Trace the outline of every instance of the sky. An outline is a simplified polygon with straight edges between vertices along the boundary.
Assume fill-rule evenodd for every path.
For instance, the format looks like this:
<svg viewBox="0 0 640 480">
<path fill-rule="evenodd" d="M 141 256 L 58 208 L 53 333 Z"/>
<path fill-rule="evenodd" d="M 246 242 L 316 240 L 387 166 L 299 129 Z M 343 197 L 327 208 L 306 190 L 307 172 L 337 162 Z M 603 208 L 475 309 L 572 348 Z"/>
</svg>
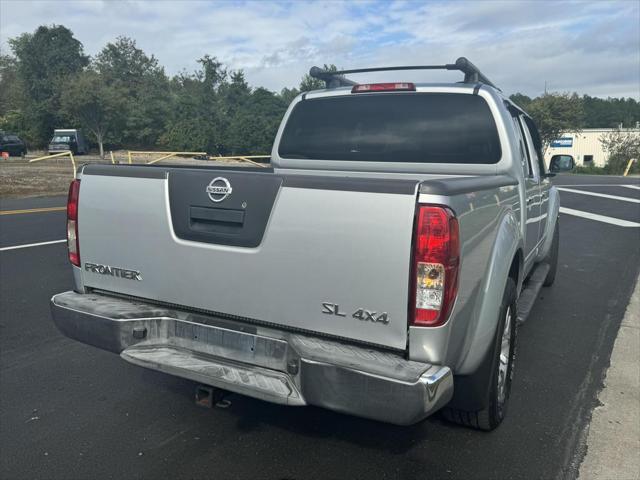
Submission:
<svg viewBox="0 0 640 480">
<path fill-rule="evenodd" d="M 106 0 L 64 1 L 0 0 L 0 51 L 8 53 L 7 39 L 25 32 L 32 32 L 40 25 L 62 24 L 71 29 L 84 46 L 86 54 L 94 55 L 119 36 L 131 36 L 147 54 L 153 54 L 171 75 L 197 69 L 197 59 L 207 54 L 215 56 L 232 70 L 242 69 L 251 85 L 277 90 L 298 85 L 302 76 L 314 65 L 335 64 L 341 68 L 453 63 L 458 56 L 466 56 L 494 83 L 508 94 L 519 92 L 532 96 L 543 94 L 546 84 L 549 91 L 640 99 L 640 0 L 558 1 L 537 0 L 407 1 L 220 1 L 164 0 L 152 1 Z M 357 81 L 459 81 L 460 73 L 423 71 L 352 76 Z"/>
</svg>

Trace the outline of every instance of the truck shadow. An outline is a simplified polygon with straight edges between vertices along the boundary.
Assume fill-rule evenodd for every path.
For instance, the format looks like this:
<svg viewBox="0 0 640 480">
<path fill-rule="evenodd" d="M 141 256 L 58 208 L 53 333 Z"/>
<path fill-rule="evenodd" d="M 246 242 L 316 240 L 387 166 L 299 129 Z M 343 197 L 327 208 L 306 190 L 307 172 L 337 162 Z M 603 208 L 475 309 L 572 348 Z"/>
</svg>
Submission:
<svg viewBox="0 0 640 480">
<path fill-rule="evenodd" d="M 430 434 L 429 423 L 441 421 L 432 418 L 411 426 L 398 426 L 338 413 L 312 406 L 302 407 L 286 407 L 235 395 L 229 397 L 232 403 L 228 413 L 237 417 L 237 429 L 244 432 L 251 432 L 262 428 L 266 425 L 308 437 L 326 440 L 330 438 L 346 442 L 370 449 L 374 449 L 394 454 L 404 454 L 417 443 L 428 441 Z"/>
<path fill-rule="evenodd" d="M 285 431 L 310 438 L 327 440 L 332 439 L 391 454 L 404 454 L 417 444 L 428 441 L 440 425 L 448 425 L 437 415 L 411 426 L 398 426 L 338 413 L 312 406 L 300 407 L 288 407 L 267 402 L 236 394 L 230 393 L 224 398 L 230 403 L 225 408 L 213 407 L 211 413 L 227 415 L 235 418 L 235 428 L 238 433 L 248 433 L 262 431 L 266 428 L 276 431 Z M 190 402 L 194 402 L 194 392 L 197 384 L 186 380 L 176 379 L 162 375 L 164 379 L 162 387 L 178 393 Z M 272 445 L 276 449 L 281 448 L 277 441 Z M 194 409 L 202 408 L 192 403 Z"/>
</svg>

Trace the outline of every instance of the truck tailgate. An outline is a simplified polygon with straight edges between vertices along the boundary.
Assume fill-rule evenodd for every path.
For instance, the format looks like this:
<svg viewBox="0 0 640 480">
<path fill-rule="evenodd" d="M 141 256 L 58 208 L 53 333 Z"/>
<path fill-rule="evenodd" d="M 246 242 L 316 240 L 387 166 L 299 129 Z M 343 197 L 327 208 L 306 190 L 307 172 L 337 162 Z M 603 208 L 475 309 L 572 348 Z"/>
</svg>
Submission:
<svg viewBox="0 0 640 480">
<path fill-rule="evenodd" d="M 406 349 L 409 270 L 417 181 L 288 175 L 264 171 L 159 167 L 87 166 L 81 177 L 78 225 L 83 284 L 88 287 L 224 314 L 269 324 L 350 339 L 397 349 Z M 225 178 L 232 193 L 220 201 L 226 191 L 206 188 L 225 185 Z M 126 269 L 140 274 L 122 274 Z"/>
</svg>

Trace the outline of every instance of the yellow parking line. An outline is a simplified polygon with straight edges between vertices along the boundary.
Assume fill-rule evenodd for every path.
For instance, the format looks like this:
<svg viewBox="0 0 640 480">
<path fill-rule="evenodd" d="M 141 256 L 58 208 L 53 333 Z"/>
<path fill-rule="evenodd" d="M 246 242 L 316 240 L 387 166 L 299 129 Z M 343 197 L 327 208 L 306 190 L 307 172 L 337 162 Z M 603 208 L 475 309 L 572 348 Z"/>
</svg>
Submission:
<svg viewBox="0 0 640 480">
<path fill-rule="evenodd" d="M 47 212 L 62 211 L 66 210 L 67 206 L 63 206 L 59 207 L 55 207 L 37 208 L 31 209 L 9 210 L 0 210 L 0 215 L 10 215 L 21 214 L 34 213 Z"/>
</svg>

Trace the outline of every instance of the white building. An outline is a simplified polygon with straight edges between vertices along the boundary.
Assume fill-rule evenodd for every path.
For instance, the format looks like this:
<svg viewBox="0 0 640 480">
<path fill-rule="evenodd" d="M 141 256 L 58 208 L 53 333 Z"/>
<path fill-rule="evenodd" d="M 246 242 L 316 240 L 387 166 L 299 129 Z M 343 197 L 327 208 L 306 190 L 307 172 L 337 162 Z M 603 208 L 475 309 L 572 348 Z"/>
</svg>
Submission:
<svg viewBox="0 0 640 480">
<path fill-rule="evenodd" d="M 595 166 L 602 167 L 608 162 L 608 156 L 600 140 L 601 136 L 616 130 L 609 128 L 601 128 L 599 129 L 584 129 L 578 133 L 574 132 L 569 132 L 564 134 L 559 138 L 551 142 L 545 153 L 545 161 L 548 166 L 552 156 L 561 154 L 573 156 L 577 166 Z M 624 129 L 625 133 L 631 132 L 640 136 L 640 128 Z"/>
</svg>

